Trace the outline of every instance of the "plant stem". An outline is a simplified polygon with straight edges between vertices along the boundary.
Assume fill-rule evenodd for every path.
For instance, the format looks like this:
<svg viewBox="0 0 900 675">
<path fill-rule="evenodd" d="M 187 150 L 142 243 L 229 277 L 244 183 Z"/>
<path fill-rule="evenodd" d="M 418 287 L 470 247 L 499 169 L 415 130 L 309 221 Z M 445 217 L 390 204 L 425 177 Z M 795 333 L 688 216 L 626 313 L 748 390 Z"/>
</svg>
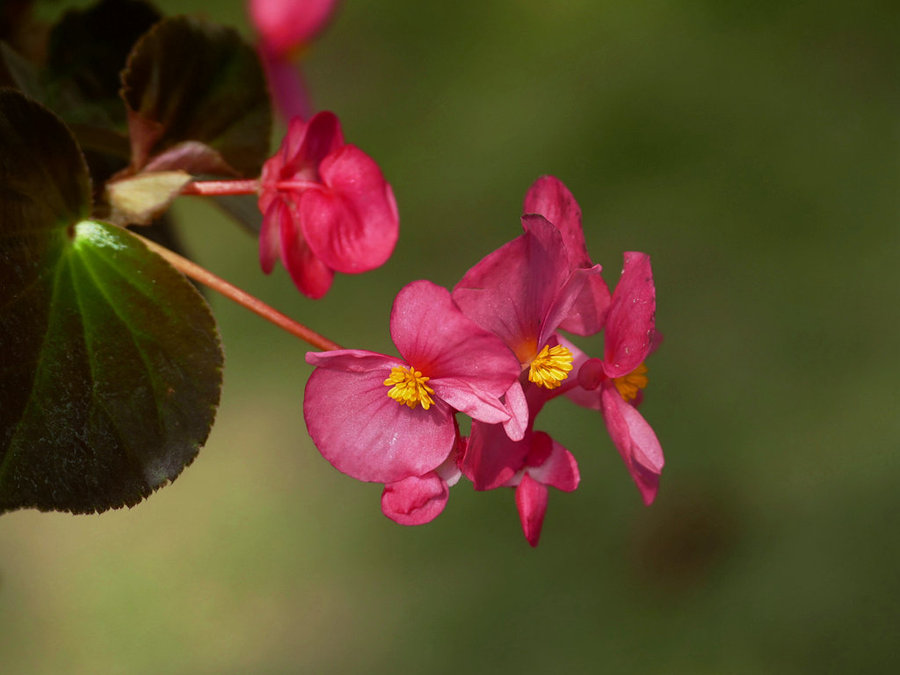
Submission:
<svg viewBox="0 0 900 675">
<path fill-rule="evenodd" d="M 257 194 L 260 185 L 258 179 L 240 180 L 204 181 L 193 181 L 182 188 L 181 194 L 186 195 L 203 195 L 207 196 L 226 195 Z"/>
<path fill-rule="evenodd" d="M 286 331 L 315 347 L 324 351 L 342 349 L 341 346 L 295 321 L 258 299 L 210 272 L 204 268 L 172 251 L 133 232 L 131 233 L 138 238 L 151 250 L 160 255 L 176 268 L 187 276 L 215 290 Z"/>
</svg>

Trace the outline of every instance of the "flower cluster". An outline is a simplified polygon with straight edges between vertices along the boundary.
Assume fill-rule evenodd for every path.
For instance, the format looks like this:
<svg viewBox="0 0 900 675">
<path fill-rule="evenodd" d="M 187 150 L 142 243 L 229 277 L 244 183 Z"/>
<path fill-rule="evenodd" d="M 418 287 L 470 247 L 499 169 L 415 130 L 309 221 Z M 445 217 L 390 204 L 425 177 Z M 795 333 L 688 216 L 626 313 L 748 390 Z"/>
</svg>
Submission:
<svg viewBox="0 0 900 675">
<path fill-rule="evenodd" d="M 654 501 L 663 464 L 663 452 L 654 433 L 637 409 L 648 381 L 645 360 L 660 342 L 655 329 L 655 292 L 648 255 L 626 252 L 622 274 L 612 295 L 586 250 L 579 207 L 567 188 L 555 177 L 542 177 L 527 192 L 522 219 L 524 233 L 485 257 L 467 272 L 451 292 L 424 280 L 406 285 L 396 297 L 390 319 L 391 335 L 400 357 L 353 349 L 307 353 L 307 361 L 316 367 L 305 388 L 304 413 L 309 433 L 322 455 L 339 470 L 359 480 L 384 483 L 381 506 L 386 516 L 406 526 L 429 522 L 445 508 L 450 488 L 464 475 L 478 491 L 512 486 L 524 534 L 531 546 L 538 544 L 548 500 L 548 486 L 572 492 L 581 480 L 574 456 L 545 432 L 534 429 L 536 416 L 550 399 L 563 396 L 580 405 L 600 411 L 612 439 L 647 505 Z M 569 342 L 560 331 L 588 337 L 604 332 L 604 357 L 593 359 Z M 455 418 L 460 412 L 472 418 L 470 436 L 462 437 Z"/>
</svg>

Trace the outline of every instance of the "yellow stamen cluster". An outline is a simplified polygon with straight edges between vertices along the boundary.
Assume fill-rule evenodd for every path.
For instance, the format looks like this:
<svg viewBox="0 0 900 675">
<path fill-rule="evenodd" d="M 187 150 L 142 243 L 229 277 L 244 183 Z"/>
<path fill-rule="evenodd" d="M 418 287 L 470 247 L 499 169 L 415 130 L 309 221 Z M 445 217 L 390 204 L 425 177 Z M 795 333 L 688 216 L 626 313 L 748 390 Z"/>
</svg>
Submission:
<svg viewBox="0 0 900 675">
<path fill-rule="evenodd" d="M 613 383 L 623 399 L 627 402 L 634 400 L 637 396 L 639 390 L 646 388 L 648 381 L 646 374 L 648 370 L 645 364 L 641 363 L 635 370 L 626 375 L 613 379 Z"/>
<path fill-rule="evenodd" d="M 401 404 L 405 404 L 411 409 L 415 408 L 420 403 L 424 410 L 428 410 L 430 406 L 434 405 L 434 401 L 430 396 L 435 391 L 425 384 L 430 378 L 421 373 L 411 366 L 407 369 L 401 366 L 396 366 L 391 369 L 390 376 L 382 383 L 391 388 L 388 392 L 388 396 Z"/>
<path fill-rule="evenodd" d="M 559 345 L 551 347 L 546 345 L 531 362 L 528 377 L 529 381 L 548 389 L 553 389 L 559 387 L 562 381 L 566 379 L 573 366 L 573 355 L 566 347 Z"/>
</svg>

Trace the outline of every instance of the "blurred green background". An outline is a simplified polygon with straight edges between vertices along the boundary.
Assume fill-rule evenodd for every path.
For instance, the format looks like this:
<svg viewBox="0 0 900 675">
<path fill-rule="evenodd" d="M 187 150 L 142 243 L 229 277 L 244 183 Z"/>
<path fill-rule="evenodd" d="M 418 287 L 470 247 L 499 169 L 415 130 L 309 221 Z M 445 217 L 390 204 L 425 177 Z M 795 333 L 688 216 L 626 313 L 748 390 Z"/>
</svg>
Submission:
<svg viewBox="0 0 900 675">
<path fill-rule="evenodd" d="M 455 487 L 444 515 L 422 528 L 400 528 L 379 513 L 380 486 L 359 483 L 334 471 L 310 444 L 302 421 L 305 346 L 218 296 L 212 299 L 227 353 L 225 389 L 215 429 L 197 461 L 178 480 L 136 508 L 91 517 L 19 512 L 0 517 L 0 669 L 4 673 L 803 673 L 900 673 L 900 431 L 897 345 L 900 341 L 900 60 L 898 3 L 470 0 L 455 2 L 346 0 L 331 27 L 307 54 L 306 71 L 315 102 L 340 114 L 347 138 L 377 159 L 395 189 L 401 212 L 401 239 L 390 263 L 363 278 L 341 276 L 323 302 L 301 298 L 281 268 L 269 278 L 259 273 L 254 240 L 205 204 L 186 199 L 175 207 L 182 233 L 196 260 L 344 345 L 389 352 L 387 320 L 391 299 L 405 282 L 424 277 L 450 287 L 476 260 L 519 233 L 518 215 L 526 188 L 540 174 L 555 174 L 568 185 L 582 206 L 589 249 L 614 284 L 625 249 L 652 254 L 664 344 L 649 363 L 651 380 L 642 411 L 661 439 L 667 459 L 657 503 L 645 509 L 597 414 L 557 401 L 537 422 L 579 459 L 583 483 L 575 494 L 552 493 L 540 548 L 532 551 L 521 534 L 511 490 L 475 494 L 467 483 Z M 241 2 L 160 2 L 166 13 L 203 11 L 248 31 Z"/>
</svg>

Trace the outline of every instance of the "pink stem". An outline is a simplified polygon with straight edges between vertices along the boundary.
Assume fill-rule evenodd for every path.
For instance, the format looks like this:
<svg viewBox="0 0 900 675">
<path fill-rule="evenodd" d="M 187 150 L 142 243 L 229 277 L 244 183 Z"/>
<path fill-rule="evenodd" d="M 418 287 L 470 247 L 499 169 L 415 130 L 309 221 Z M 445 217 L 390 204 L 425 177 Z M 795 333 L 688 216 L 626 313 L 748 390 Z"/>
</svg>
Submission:
<svg viewBox="0 0 900 675">
<path fill-rule="evenodd" d="M 185 275 L 215 290 L 270 322 L 317 348 L 325 351 L 343 349 L 338 344 L 295 321 L 256 298 L 193 262 L 168 249 L 132 232 L 137 237 L 151 250 L 157 253 Z"/>
<path fill-rule="evenodd" d="M 194 181 L 184 186 L 180 193 L 184 195 L 203 195 L 207 196 L 224 195 L 257 194 L 260 187 L 260 183 L 258 179 L 241 180 L 205 181 Z"/>
</svg>

